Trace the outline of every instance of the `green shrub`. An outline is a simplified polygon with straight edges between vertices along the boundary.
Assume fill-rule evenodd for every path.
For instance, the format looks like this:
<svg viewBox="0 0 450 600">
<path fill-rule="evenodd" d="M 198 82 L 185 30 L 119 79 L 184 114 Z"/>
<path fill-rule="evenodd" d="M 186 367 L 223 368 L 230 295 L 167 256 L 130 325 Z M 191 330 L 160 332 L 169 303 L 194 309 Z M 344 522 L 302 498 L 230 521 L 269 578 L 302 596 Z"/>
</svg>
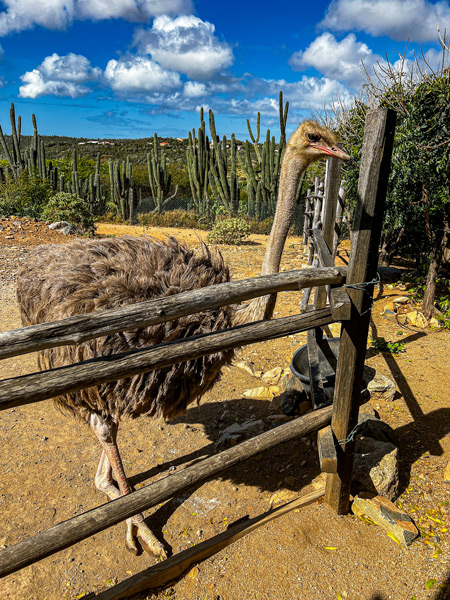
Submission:
<svg viewBox="0 0 450 600">
<path fill-rule="evenodd" d="M 58 192 L 51 197 L 42 214 L 43 218 L 52 221 L 67 221 L 82 232 L 90 234 L 95 233 L 95 227 L 94 218 L 89 206 L 88 201 L 66 192 Z"/>
<path fill-rule="evenodd" d="M 226 244 L 232 244 L 239 245 L 247 238 L 250 233 L 250 227 L 244 219 L 240 218 L 229 218 L 217 222 L 207 237 L 207 243 Z"/>
<path fill-rule="evenodd" d="M 43 209 L 51 195 L 50 183 L 26 172 L 22 172 L 16 179 L 9 174 L 4 181 L 0 181 L 0 214 L 7 216 L 15 215 L 20 216 L 27 216 L 37 218 L 41 217 Z"/>
</svg>

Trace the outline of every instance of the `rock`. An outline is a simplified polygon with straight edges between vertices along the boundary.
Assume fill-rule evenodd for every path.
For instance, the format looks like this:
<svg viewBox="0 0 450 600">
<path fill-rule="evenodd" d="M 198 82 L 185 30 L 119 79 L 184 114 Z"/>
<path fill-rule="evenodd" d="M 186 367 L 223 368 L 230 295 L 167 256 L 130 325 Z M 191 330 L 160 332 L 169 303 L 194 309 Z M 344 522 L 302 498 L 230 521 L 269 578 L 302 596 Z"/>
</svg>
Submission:
<svg viewBox="0 0 450 600">
<path fill-rule="evenodd" d="M 5 239 L 14 239 L 14 235 L 7 235 L 6 234 Z"/>
<path fill-rule="evenodd" d="M 441 326 L 440 322 L 434 317 L 432 317 L 428 322 L 428 326 L 431 327 L 436 328 L 440 328 Z"/>
<path fill-rule="evenodd" d="M 68 225 L 60 230 L 63 235 L 75 234 L 76 233 L 76 229 L 72 225 Z"/>
<path fill-rule="evenodd" d="M 216 444 L 217 447 L 230 445 L 234 445 L 240 441 L 251 437 L 264 431 L 266 427 L 263 421 L 250 419 L 241 424 L 235 423 L 225 429 Z"/>
<path fill-rule="evenodd" d="M 394 313 L 395 315 L 397 308 L 393 301 L 389 302 L 384 305 L 382 315 L 385 315 L 385 313 Z"/>
<path fill-rule="evenodd" d="M 444 480 L 445 482 L 450 484 L 450 461 L 449 461 L 444 471 Z"/>
<path fill-rule="evenodd" d="M 384 496 L 390 500 L 395 500 L 398 496 L 399 483 L 398 464 L 398 449 L 394 444 L 374 439 L 370 437 L 358 438 L 356 442 L 353 473 L 352 490 L 353 495 L 363 491 Z"/>
<path fill-rule="evenodd" d="M 288 476 L 284 478 L 284 484 L 289 488 L 295 488 L 297 484 L 297 481 L 295 477 L 291 476 Z"/>
<path fill-rule="evenodd" d="M 377 496 L 371 499 L 367 499 L 356 497 L 352 504 L 352 510 L 355 515 L 361 517 L 368 517 L 378 525 L 384 529 L 389 534 L 394 535 L 397 540 L 403 545 L 408 546 L 418 537 L 419 533 L 411 518 L 387 499 L 380 496 Z"/>
<path fill-rule="evenodd" d="M 281 367 L 275 367 L 262 375 L 262 379 L 265 384 L 270 386 L 271 385 L 277 385 L 281 377 L 283 371 Z"/>
<path fill-rule="evenodd" d="M 401 314 L 397 315 L 397 320 L 400 325 L 406 325 L 408 321 L 407 315 L 405 314 Z"/>
<path fill-rule="evenodd" d="M 64 228 L 65 227 L 72 227 L 72 226 L 69 222 L 65 221 L 56 221 L 58 222 L 51 223 L 48 227 L 49 229 L 54 230 L 60 230 Z"/>
<path fill-rule="evenodd" d="M 304 392 L 303 387 L 301 382 L 299 378 L 295 376 L 291 373 L 283 376 L 279 381 L 278 386 L 281 392 L 289 390 L 296 390 L 299 392 Z"/>
<path fill-rule="evenodd" d="M 395 298 L 391 301 L 395 304 L 401 304 L 399 305 L 407 304 L 409 301 L 409 297 L 404 296 L 400 296 Z"/>
<path fill-rule="evenodd" d="M 295 390 L 287 390 L 281 394 L 280 399 L 280 407 L 282 413 L 288 416 L 293 416 L 299 414 L 299 406 L 300 402 L 304 399 L 304 392 L 302 393 Z"/>
<path fill-rule="evenodd" d="M 386 310 L 386 309 L 382 312 L 384 313 L 381 313 L 384 318 L 392 322 L 397 322 L 397 313 L 394 311 Z"/>
<path fill-rule="evenodd" d="M 274 396 L 279 393 L 279 388 L 276 386 L 264 387 L 253 388 L 244 391 L 242 395 L 246 398 L 253 399 L 273 399 Z"/>
<path fill-rule="evenodd" d="M 365 403 L 367 404 L 362 405 L 359 410 L 359 418 L 358 422 L 359 422 L 369 417 L 375 419 L 379 420 L 379 416 L 378 412 L 374 409 L 370 403 Z"/>
<path fill-rule="evenodd" d="M 298 497 L 298 493 L 291 490 L 285 489 L 280 489 L 275 492 L 271 497 L 269 503 L 270 501 L 270 506 L 283 502 L 290 502 Z"/>
<path fill-rule="evenodd" d="M 419 328 L 423 328 L 427 327 L 428 323 L 427 320 L 421 312 L 417 311 L 414 311 L 406 313 L 406 315 L 410 324 Z"/>
<path fill-rule="evenodd" d="M 246 360 L 241 360 L 236 362 L 235 361 L 234 366 L 235 366 L 243 370 L 244 370 L 253 376 L 257 376 L 254 374 L 256 373 L 254 367 L 252 363 Z"/>
<path fill-rule="evenodd" d="M 369 437 L 379 441 L 392 444 L 396 447 L 397 443 L 395 433 L 392 427 L 379 419 L 376 415 L 376 411 L 372 408 L 373 413 L 360 411 L 358 418 L 358 436 Z"/>
<path fill-rule="evenodd" d="M 367 388 L 372 397 L 374 394 L 382 398 L 389 400 L 393 400 L 396 390 L 396 386 L 394 382 L 385 376 L 380 373 L 376 371 L 374 376 L 372 380 L 367 383 Z"/>
<path fill-rule="evenodd" d="M 275 412 L 279 413 L 281 410 L 280 406 L 281 404 L 281 396 L 279 395 L 273 398 L 268 407 L 269 412 Z"/>
</svg>

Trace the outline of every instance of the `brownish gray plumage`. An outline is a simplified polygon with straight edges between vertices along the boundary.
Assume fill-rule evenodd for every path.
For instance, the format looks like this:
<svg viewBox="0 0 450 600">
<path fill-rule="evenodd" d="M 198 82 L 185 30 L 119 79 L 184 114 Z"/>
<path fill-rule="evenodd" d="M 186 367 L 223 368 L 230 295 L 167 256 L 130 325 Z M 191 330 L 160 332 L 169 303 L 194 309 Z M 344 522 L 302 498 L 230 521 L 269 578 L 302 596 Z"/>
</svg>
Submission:
<svg viewBox="0 0 450 600">
<path fill-rule="evenodd" d="M 17 292 L 23 323 L 29 325 L 76 315 L 116 308 L 214 284 L 229 281 L 229 271 L 218 252 L 212 252 L 203 244 L 199 255 L 182 245 L 173 237 L 164 242 L 152 238 L 126 236 L 113 239 L 78 241 L 65 245 L 40 246 L 32 252 L 19 277 Z M 136 417 L 146 413 L 171 418 L 184 411 L 189 404 L 199 399 L 216 381 L 224 364 L 231 361 L 234 352 L 228 351 L 214 354 L 159 370 L 76 392 L 55 400 L 61 409 L 87 421 L 92 411 L 104 418 L 112 417 L 118 421 L 123 416 Z M 225 307 L 195 314 L 154 326 L 114 334 L 91 340 L 77 346 L 65 346 L 46 350 L 39 354 L 39 367 L 43 369 L 54 368 L 99 356 L 104 356 L 150 346 L 200 333 L 206 333 L 230 327 L 232 323 L 232 308 Z"/>
</svg>

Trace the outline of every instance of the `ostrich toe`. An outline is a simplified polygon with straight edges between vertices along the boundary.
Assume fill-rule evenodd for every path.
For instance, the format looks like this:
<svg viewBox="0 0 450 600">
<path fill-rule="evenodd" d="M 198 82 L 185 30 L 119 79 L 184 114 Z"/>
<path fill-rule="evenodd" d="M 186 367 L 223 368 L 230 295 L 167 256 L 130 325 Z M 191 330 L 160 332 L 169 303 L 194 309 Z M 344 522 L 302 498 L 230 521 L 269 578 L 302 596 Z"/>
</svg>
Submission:
<svg viewBox="0 0 450 600">
<path fill-rule="evenodd" d="M 135 517 L 127 519 L 126 547 L 132 554 L 137 555 L 141 554 L 142 550 L 149 554 L 152 554 L 163 559 L 167 558 L 167 555 L 163 545 L 156 537 L 144 521 L 135 522 Z"/>
</svg>

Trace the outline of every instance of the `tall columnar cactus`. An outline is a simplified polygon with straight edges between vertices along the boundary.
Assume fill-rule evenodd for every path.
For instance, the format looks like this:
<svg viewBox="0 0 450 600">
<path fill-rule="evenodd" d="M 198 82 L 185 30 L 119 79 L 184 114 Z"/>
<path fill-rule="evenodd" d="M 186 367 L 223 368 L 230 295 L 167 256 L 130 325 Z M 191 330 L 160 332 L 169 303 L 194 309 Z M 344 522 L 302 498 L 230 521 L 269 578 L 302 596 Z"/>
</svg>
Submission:
<svg viewBox="0 0 450 600">
<path fill-rule="evenodd" d="M 165 151 L 160 149 L 157 134 L 154 132 L 153 145 L 151 151 L 147 155 L 147 161 L 149 182 L 153 199 L 155 204 L 154 213 L 160 214 L 168 203 L 174 198 L 178 190 L 178 186 L 175 186 L 174 192 L 170 194 L 172 185 L 171 176 L 167 170 Z"/>
<path fill-rule="evenodd" d="M 205 132 L 205 123 L 203 119 L 203 107 L 200 110 L 200 120 L 201 124 L 199 129 L 197 139 L 194 128 L 188 135 L 188 147 L 186 156 L 191 190 L 194 207 L 197 213 L 202 216 L 208 213 L 209 203 L 208 191 L 209 181 L 209 173 L 211 156 L 209 139 Z"/>
<path fill-rule="evenodd" d="M 111 201 L 115 204 L 117 211 L 123 219 L 133 219 L 132 209 L 134 211 L 133 202 L 130 203 L 130 197 L 133 198 L 133 189 L 132 166 L 128 155 L 126 161 L 117 161 L 109 160 L 109 170 L 111 189 Z"/>
<path fill-rule="evenodd" d="M 214 160 L 210 161 L 209 182 L 217 203 L 222 204 L 231 215 L 237 214 L 239 207 L 239 201 L 240 193 L 236 168 L 236 141 L 234 133 L 231 136 L 230 146 L 231 148 L 231 157 L 229 156 L 226 136 L 224 136 L 221 143 L 216 132 L 214 115 L 211 109 L 209 111 L 209 121 L 214 153 Z"/>
<path fill-rule="evenodd" d="M 250 136 L 253 143 L 254 158 L 252 154 L 252 146 L 247 139 L 245 143 L 243 157 L 239 156 L 240 165 L 246 175 L 248 196 L 249 200 L 247 205 L 248 215 L 260 219 L 273 215 L 275 211 L 282 158 L 286 144 L 286 126 L 289 103 L 283 103 L 283 95 L 280 90 L 279 99 L 280 141 L 276 144 L 275 137 L 270 135 L 270 129 L 267 130 L 265 141 L 261 148 L 259 144 L 260 130 L 260 113 L 257 114 L 256 138 L 253 133 L 249 121 L 247 123 Z"/>
</svg>

